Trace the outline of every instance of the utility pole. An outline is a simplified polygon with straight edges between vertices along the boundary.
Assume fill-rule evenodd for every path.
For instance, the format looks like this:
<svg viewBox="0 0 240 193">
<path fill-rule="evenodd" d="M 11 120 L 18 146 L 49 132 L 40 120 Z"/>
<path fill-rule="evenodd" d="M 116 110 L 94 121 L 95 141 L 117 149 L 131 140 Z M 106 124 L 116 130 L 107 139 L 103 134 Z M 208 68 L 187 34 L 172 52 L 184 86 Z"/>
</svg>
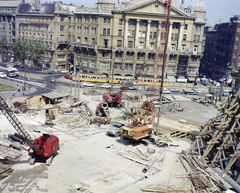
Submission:
<svg viewBox="0 0 240 193">
<path fill-rule="evenodd" d="M 119 59 L 114 60 L 114 61 L 110 59 L 109 60 L 111 61 L 112 65 L 111 66 L 112 72 L 111 85 L 112 90 L 113 88 L 113 83 L 114 69 L 114 63 Z"/>
<path fill-rule="evenodd" d="M 166 28 L 164 47 L 163 53 L 160 53 L 160 55 L 162 58 L 163 63 L 162 64 L 162 74 L 161 79 L 160 96 L 160 105 L 158 109 L 158 113 L 157 128 L 156 134 L 157 136 L 159 132 L 160 116 L 160 112 L 162 104 L 162 93 L 164 80 L 164 76 L 166 61 L 166 55 L 168 39 L 169 27 L 170 14 L 171 6 L 171 0 L 166 0 L 165 3 L 166 3 L 165 8 L 166 13 L 165 17 L 163 30 L 165 26 L 165 30 Z M 158 45 L 161 46 L 161 44 Z"/>
</svg>

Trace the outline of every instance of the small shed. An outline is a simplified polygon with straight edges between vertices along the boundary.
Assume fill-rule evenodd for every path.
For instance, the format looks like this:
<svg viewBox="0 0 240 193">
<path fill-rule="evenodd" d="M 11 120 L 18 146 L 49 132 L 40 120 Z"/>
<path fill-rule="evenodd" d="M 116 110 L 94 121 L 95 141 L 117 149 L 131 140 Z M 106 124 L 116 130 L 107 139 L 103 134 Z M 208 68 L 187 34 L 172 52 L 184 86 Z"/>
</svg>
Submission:
<svg viewBox="0 0 240 193">
<path fill-rule="evenodd" d="M 56 105 L 44 105 L 43 107 L 42 105 L 41 112 L 41 116 L 46 117 L 48 120 L 51 116 L 51 119 L 55 119 L 55 117 L 59 115 L 59 109 L 60 107 Z"/>
<path fill-rule="evenodd" d="M 63 98 L 63 96 L 59 94 L 52 92 L 49 93 L 41 94 L 42 96 L 42 98 L 45 102 L 45 104 L 54 104 L 58 103 L 58 100 Z"/>
</svg>

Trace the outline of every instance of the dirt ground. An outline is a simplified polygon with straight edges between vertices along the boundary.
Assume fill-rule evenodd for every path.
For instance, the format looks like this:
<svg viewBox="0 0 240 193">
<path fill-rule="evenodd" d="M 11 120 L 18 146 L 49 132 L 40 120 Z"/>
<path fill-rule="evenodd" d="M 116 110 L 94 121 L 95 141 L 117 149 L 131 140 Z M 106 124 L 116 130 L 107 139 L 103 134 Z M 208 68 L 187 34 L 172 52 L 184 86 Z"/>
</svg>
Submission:
<svg viewBox="0 0 240 193">
<path fill-rule="evenodd" d="M 175 120 L 166 118 L 162 118 L 160 124 L 160 128 L 171 141 L 169 145 L 164 147 L 164 151 L 150 169 L 145 173 L 142 171 L 159 153 L 163 148 L 150 143 L 147 145 L 143 143 L 133 142 L 123 138 L 117 138 L 106 135 L 106 129 L 111 125 L 88 125 L 87 118 L 81 114 L 59 115 L 54 122 L 55 124 L 51 127 L 45 125 L 45 118 L 41 116 L 37 110 L 30 113 L 16 115 L 20 121 L 34 139 L 42 135 L 33 131 L 35 129 L 39 130 L 43 133 L 48 133 L 58 136 L 60 141 L 60 149 L 54 158 L 51 166 L 47 166 L 43 163 L 36 163 L 33 166 L 28 164 L 29 158 L 26 151 L 21 150 L 23 156 L 13 164 L 14 171 L 6 178 L 0 180 L 0 192 L 7 193 L 23 192 L 24 193 L 46 192 L 71 193 L 79 192 L 92 193 L 123 193 L 142 192 L 140 188 L 168 187 L 185 189 L 190 188 L 186 177 L 186 173 L 178 158 L 178 154 L 183 150 L 187 149 L 191 146 L 191 142 L 167 136 L 169 132 L 178 130 L 185 131 L 198 131 L 197 127 L 193 125 L 188 125 L 180 123 Z M 2 137 L 15 133 L 14 128 L 2 114 L 0 114 L 0 133 Z M 81 101 L 85 102 L 93 112 L 101 100 L 101 95 L 93 96 L 81 95 Z M 125 109 L 110 108 L 111 118 L 116 121 L 124 114 Z M 134 103 L 131 101 L 127 107 L 134 106 L 141 103 L 141 101 Z M 65 102 L 61 105 L 69 106 L 69 101 Z"/>
</svg>

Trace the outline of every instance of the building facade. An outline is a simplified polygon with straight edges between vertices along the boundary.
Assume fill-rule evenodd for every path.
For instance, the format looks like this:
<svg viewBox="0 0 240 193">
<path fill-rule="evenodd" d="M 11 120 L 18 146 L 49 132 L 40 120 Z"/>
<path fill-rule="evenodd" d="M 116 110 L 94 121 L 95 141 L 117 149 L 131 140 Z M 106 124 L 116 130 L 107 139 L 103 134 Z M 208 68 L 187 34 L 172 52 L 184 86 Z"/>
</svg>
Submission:
<svg viewBox="0 0 240 193">
<path fill-rule="evenodd" d="M 3 61 L 10 61 L 13 57 L 12 49 L 12 45 L 15 40 L 17 34 L 16 33 L 16 15 L 19 8 L 22 2 L 22 0 L 1 0 L 0 3 L 0 40 L 1 42 L 3 37 L 6 41 L 6 46 L 3 47 L 0 53 L 0 62 Z"/>
<path fill-rule="evenodd" d="M 159 25 L 163 19 L 165 13 L 164 6 L 164 2 L 160 0 L 143 1 L 140 5 L 138 1 L 127 1 L 123 3 L 119 3 L 113 0 L 99 0 L 95 7 L 88 8 L 81 6 L 68 6 L 60 5 L 56 8 L 55 17 L 55 29 L 57 36 L 57 41 L 55 53 L 56 55 L 57 67 L 64 68 L 65 64 L 83 65 L 86 73 L 105 74 L 109 76 L 113 64 L 114 74 L 123 76 L 130 75 L 144 63 L 148 66 L 143 74 L 151 76 L 152 72 L 157 43 L 157 38 L 159 29 Z M 206 10 L 201 0 L 193 0 L 187 9 L 182 5 L 178 5 L 177 0 L 172 1 L 168 40 L 166 70 L 167 77 L 184 76 L 189 78 L 198 76 L 198 70 L 202 53 L 202 48 L 203 34 L 205 22 Z"/>
<path fill-rule="evenodd" d="M 43 64 L 47 66 L 46 67 L 50 68 L 55 65 L 56 61 L 54 61 L 55 43 L 54 21 L 55 3 L 50 3 L 42 4 L 38 1 L 36 1 L 31 4 L 26 3 L 22 3 L 18 11 L 16 18 L 17 34 L 17 38 L 19 37 L 27 39 L 38 40 L 42 40 L 46 45 L 48 47 L 43 56 Z"/>
<path fill-rule="evenodd" d="M 226 22 L 218 24 L 213 28 L 209 28 L 206 34 L 206 44 L 204 54 L 204 56 L 201 61 L 203 68 L 204 73 L 208 75 L 212 78 L 217 79 L 228 76 L 229 71 L 231 71 L 231 68 L 240 69 L 240 16 L 235 16 L 230 18 L 230 22 Z"/>
</svg>

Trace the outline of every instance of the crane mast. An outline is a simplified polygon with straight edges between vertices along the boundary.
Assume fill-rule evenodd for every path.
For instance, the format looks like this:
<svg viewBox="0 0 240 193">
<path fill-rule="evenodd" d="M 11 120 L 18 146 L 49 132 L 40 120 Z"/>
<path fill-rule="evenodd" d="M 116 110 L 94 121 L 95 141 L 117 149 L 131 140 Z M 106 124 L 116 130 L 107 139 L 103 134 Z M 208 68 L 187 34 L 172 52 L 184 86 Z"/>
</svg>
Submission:
<svg viewBox="0 0 240 193">
<path fill-rule="evenodd" d="M 31 148 L 31 149 L 35 149 L 36 147 L 34 141 L 27 131 L 26 131 L 21 123 L 17 118 L 13 112 L 9 107 L 1 95 L 0 97 L 0 109 L 1 111 L 12 125 L 20 135 L 22 135 L 27 143 Z"/>
</svg>

